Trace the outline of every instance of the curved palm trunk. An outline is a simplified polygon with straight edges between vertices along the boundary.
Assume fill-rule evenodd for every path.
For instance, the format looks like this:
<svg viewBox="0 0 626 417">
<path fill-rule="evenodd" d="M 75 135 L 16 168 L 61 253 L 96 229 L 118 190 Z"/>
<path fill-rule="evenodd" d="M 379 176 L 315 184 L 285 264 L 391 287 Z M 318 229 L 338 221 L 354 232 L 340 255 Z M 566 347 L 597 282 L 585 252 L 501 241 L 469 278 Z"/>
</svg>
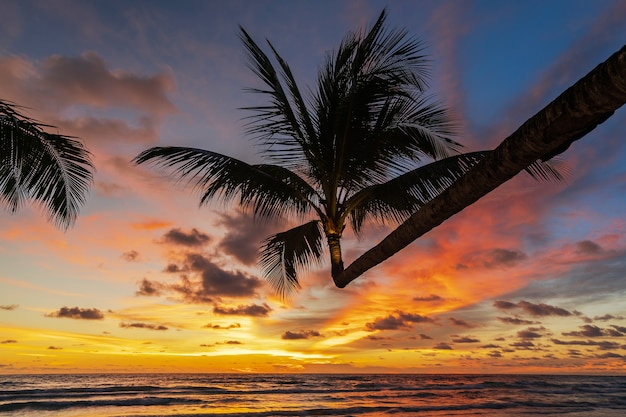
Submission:
<svg viewBox="0 0 626 417">
<path fill-rule="evenodd" d="M 338 276 L 344 270 L 344 266 L 342 258 L 341 246 L 340 242 L 341 236 L 336 234 L 327 236 L 327 241 L 329 246 L 331 265 L 331 274 L 333 277 Z M 338 287 L 339 283 L 335 282 Z"/>
<path fill-rule="evenodd" d="M 609 117 L 626 102 L 626 45 L 569 88 L 552 102 L 527 121 L 463 177 L 440 195 L 420 209 L 378 244 L 357 259 L 343 271 L 333 268 L 332 275 L 336 285 L 342 288 L 371 268 L 389 258 L 415 240 L 507 181 L 536 160 L 541 159 L 546 160 L 566 150 L 572 142 L 584 136 Z"/>
</svg>

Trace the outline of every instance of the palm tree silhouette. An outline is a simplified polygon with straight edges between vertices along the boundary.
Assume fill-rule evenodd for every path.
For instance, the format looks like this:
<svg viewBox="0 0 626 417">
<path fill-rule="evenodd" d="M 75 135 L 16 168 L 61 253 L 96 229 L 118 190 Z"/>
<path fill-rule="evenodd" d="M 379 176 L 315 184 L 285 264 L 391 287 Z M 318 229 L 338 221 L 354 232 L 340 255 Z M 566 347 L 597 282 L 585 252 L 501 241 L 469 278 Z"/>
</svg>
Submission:
<svg viewBox="0 0 626 417">
<path fill-rule="evenodd" d="M 21 114 L 21 107 L 11 102 L 0 100 L 0 203 L 14 213 L 27 201 L 31 200 L 47 212 L 48 220 L 58 227 L 66 229 L 74 223 L 93 178 L 93 165 L 90 154 L 76 138 L 45 132 L 52 127 L 42 124 Z"/>
<path fill-rule="evenodd" d="M 284 296 L 300 286 L 297 272 L 320 260 L 324 253 L 324 239 L 330 252 L 331 273 L 337 285 L 343 287 L 337 279 L 344 270 L 340 241 L 348 223 L 358 237 L 369 222 L 394 223 L 402 222 L 456 181 L 485 156 L 487 152 L 458 153 L 462 146 L 454 140 L 455 130 L 448 111 L 427 94 L 428 59 L 423 54 L 422 44 L 402 29 L 385 28 L 386 11 L 383 11 L 373 26 L 367 31 L 348 34 L 334 53 L 330 53 L 318 73 L 317 88 L 305 97 L 301 92 L 287 63 L 268 41 L 277 68 L 242 27 L 240 37 L 247 51 L 251 69 L 266 86 L 249 90 L 268 97 L 267 105 L 249 107 L 248 132 L 261 146 L 261 154 L 269 163 L 253 165 L 212 151 L 182 147 L 155 147 L 144 151 L 133 160 L 138 164 L 149 162 L 178 181 L 185 180 L 201 190 L 201 205 L 214 198 L 230 201 L 234 199 L 258 218 L 290 216 L 302 219 L 304 224 L 267 238 L 260 250 L 260 265 L 264 275 L 279 294 Z M 559 173 L 548 164 L 534 163 L 527 171 L 539 178 L 560 178 Z"/>
</svg>

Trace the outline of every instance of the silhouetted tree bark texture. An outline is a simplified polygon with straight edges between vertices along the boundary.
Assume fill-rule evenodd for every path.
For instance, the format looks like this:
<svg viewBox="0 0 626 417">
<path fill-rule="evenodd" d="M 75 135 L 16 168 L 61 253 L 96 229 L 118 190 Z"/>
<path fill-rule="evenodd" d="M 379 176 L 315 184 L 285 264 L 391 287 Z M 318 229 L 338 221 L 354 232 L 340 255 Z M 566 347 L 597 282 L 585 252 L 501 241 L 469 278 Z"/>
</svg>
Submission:
<svg viewBox="0 0 626 417">
<path fill-rule="evenodd" d="M 435 227 L 492 191 L 538 159 L 546 160 L 566 150 L 572 142 L 581 138 L 607 119 L 626 102 L 626 45 L 603 63 L 599 65 L 527 121 L 458 181 L 414 214 L 378 244 L 357 259 L 343 271 L 333 271 L 333 278 L 336 286 L 342 288 L 371 268 L 387 259 Z"/>
</svg>

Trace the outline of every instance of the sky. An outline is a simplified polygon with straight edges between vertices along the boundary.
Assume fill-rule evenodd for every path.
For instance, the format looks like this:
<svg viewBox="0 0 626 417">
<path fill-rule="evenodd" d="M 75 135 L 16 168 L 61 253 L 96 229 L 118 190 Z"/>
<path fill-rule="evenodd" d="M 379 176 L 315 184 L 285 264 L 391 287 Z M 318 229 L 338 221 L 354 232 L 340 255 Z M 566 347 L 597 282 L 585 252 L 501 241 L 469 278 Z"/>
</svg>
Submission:
<svg viewBox="0 0 626 417">
<path fill-rule="evenodd" d="M 66 231 L 55 228 L 37 208 L 28 204 L 15 214 L 0 210 L 0 373 L 169 372 L 269 372 L 576 373 L 622 374 L 626 372 L 626 151 L 626 110 L 622 109 L 556 160 L 567 180 L 556 183 L 537 182 L 522 173 L 342 289 L 334 288 L 328 263 L 313 268 L 301 277 L 302 290 L 284 300 L 275 295 L 256 267 L 256 250 L 266 237 L 285 228 L 293 219 L 260 224 L 234 206 L 216 204 L 200 207 L 197 193 L 171 182 L 147 166 L 133 166 L 132 158 L 149 147 L 163 145 L 199 147 L 251 162 L 260 162 L 256 147 L 245 134 L 245 108 L 252 98 L 245 88 L 261 86 L 246 64 L 244 50 L 238 37 L 239 24 L 260 44 L 268 38 L 290 65 L 302 89 L 314 85 L 318 67 L 348 32 L 370 26 L 385 7 L 390 27 L 403 27 L 426 44 L 432 66 L 429 92 L 452 110 L 461 132 L 458 139 L 467 151 L 491 149 L 560 93 L 623 46 L 626 35 L 626 0 L 501 1 L 274 1 L 59 1 L 0 0 L 0 98 L 28 106 L 28 115 L 58 128 L 59 133 L 80 137 L 95 159 L 95 180 L 76 224 Z M 393 226 L 369 225 L 360 241 L 347 234 L 343 243 L 347 264 L 390 232 Z"/>
</svg>

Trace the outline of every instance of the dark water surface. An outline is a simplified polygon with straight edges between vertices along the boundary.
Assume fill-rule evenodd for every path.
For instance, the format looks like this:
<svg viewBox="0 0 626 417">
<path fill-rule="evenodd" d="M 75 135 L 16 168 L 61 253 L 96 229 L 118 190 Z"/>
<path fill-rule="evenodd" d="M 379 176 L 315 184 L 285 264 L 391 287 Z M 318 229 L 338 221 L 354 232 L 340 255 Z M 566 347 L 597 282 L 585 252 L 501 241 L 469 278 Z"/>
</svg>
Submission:
<svg viewBox="0 0 626 417">
<path fill-rule="evenodd" d="M 0 416 L 39 417 L 61 416 L 65 417 L 160 416 L 340 416 L 423 416 L 428 417 L 459 416 L 480 416 L 505 417 L 551 415 L 598 417 L 603 416 L 626 416 L 626 377 L 589 376 L 443 375 L 339 375 L 208 374 L 92 374 L 88 375 L 0 375 Z"/>
</svg>

